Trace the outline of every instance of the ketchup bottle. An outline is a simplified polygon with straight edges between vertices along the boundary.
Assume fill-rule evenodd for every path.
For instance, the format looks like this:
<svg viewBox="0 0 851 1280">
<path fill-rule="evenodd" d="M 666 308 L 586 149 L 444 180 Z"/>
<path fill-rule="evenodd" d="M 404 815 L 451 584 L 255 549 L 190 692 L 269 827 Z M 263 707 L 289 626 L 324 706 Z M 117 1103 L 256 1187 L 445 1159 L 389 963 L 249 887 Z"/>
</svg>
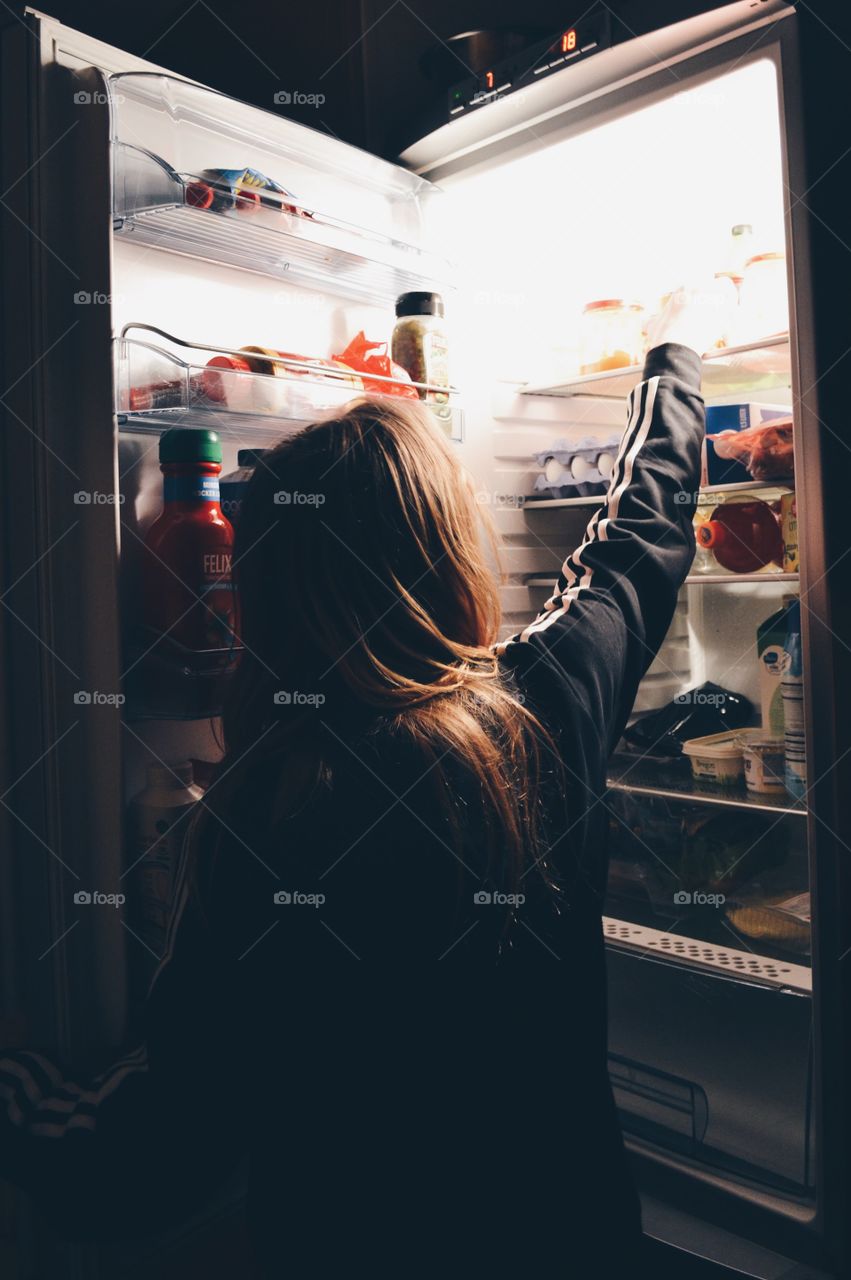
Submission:
<svg viewBox="0 0 851 1280">
<path fill-rule="evenodd" d="M 711 550 L 720 566 L 734 573 L 753 573 L 773 562 L 780 568 L 783 558 L 783 543 L 779 521 L 769 506 L 763 501 L 752 499 L 740 502 L 730 502 L 715 508 L 709 519 L 695 528 L 698 545 Z"/>
<path fill-rule="evenodd" d="M 218 478 L 223 463 L 220 438 L 210 430 L 191 428 L 172 428 L 160 438 L 159 459 L 164 478 L 164 509 L 146 533 L 143 578 L 144 617 L 148 626 L 189 650 L 229 649 L 235 644 L 238 625 L 237 606 L 232 579 L 233 528 L 221 511 Z"/>
</svg>

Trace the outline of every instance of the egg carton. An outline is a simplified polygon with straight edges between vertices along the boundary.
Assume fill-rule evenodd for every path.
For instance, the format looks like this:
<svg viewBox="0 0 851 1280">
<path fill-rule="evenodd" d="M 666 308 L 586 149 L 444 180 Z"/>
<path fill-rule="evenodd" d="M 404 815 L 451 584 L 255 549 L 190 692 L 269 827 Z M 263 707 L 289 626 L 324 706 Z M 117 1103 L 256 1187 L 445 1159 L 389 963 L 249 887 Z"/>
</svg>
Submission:
<svg viewBox="0 0 851 1280">
<path fill-rule="evenodd" d="M 534 497 L 563 498 L 603 495 L 607 490 L 621 438 L 618 434 L 603 441 L 587 439 L 573 445 L 564 440 L 555 440 L 550 448 L 533 456 L 535 461 L 542 473 L 535 478 Z"/>
</svg>

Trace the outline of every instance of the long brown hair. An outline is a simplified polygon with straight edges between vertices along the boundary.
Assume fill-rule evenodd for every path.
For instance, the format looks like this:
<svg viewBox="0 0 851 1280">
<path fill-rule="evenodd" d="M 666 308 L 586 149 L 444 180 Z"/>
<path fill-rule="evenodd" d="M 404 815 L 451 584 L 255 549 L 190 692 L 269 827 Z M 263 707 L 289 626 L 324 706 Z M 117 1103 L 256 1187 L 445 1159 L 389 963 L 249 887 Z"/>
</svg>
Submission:
<svg viewBox="0 0 851 1280">
<path fill-rule="evenodd" d="M 356 725 L 376 725 L 416 746 L 448 810 L 453 838 L 461 838 L 449 805 L 446 757 L 462 763 L 474 780 L 473 794 L 481 797 L 481 822 L 473 825 L 488 843 L 482 872 L 500 888 L 516 885 L 525 868 L 534 865 L 547 876 L 539 801 L 542 751 L 552 748 L 545 731 L 503 675 L 492 649 L 501 619 L 497 579 L 488 561 L 481 511 L 470 480 L 427 410 L 417 405 L 365 399 L 283 441 L 260 460 L 242 505 L 234 558 L 245 650 L 232 680 L 223 717 L 225 756 L 209 799 L 224 816 L 237 797 L 247 772 L 272 753 L 277 757 L 275 809 L 279 816 L 294 814 L 329 775 L 328 735 L 321 732 L 323 721 L 343 737 Z"/>
</svg>

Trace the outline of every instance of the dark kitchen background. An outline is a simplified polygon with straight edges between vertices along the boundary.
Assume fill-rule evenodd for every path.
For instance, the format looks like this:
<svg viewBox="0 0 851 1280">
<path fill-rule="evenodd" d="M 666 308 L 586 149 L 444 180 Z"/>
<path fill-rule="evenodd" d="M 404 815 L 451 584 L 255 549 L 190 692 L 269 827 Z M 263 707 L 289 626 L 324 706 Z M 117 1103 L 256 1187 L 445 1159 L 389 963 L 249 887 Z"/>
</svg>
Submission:
<svg viewBox="0 0 851 1280">
<path fill-rule="evenodd" d="M 451 84 L 576 21 L 590 6 L 587 0 L 565 5 L 557 0 L 370 0 L 314 0 L 310 3 L 274 4 L 264 0 L 147 0 L 142 5 L 119 5 L 112 0 L 45 0 L 44 11 L 70 26 L 235 97 L 272 110 L 390 158 L 434 123 Z M 610 7 L 614 28 L 637 34 L 717 6 L 710 0 L 695 4 L 666 0 L 622 0 Z M 324 102 L 282 103 L 279 97 L 285 95 L 324 96 Z"/>
</svg>

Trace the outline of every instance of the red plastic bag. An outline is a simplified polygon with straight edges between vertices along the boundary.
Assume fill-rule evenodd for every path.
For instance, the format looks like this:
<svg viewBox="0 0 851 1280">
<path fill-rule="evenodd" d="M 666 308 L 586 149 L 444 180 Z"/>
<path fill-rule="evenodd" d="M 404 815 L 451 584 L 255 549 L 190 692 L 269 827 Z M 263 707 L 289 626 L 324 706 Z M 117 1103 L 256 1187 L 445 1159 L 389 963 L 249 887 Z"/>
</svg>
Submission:
<svg viewBox="0 0 851 1280">
<path fill-rule="evenodd" d="M 344 363 L 361 374 L 392 378 L 409 385 L 396 385 L 379 381 L 371 381 L 366 375 L 363 379 L 364 390 L 379 394 L 400 396 L 413 399 L 419 399 L 418 393 L 406 371 L 389 357 L 386 342 L 374 342 L 367 339 L 364 332 L 360 331 L 350 342 L 345 351 L 334 355 L 334 359 Z"/>
<path fill-rule="evenodd" d="M 727 431 L 707 436 L 713 441 L 716 456 L 742 463 L 754 479 L 760 481 L 787 479 L 794 474 L 793 447 L 793 422 L 791 417 L 787 419 L 777 419 L 739 431 Z"/>
</svg>

